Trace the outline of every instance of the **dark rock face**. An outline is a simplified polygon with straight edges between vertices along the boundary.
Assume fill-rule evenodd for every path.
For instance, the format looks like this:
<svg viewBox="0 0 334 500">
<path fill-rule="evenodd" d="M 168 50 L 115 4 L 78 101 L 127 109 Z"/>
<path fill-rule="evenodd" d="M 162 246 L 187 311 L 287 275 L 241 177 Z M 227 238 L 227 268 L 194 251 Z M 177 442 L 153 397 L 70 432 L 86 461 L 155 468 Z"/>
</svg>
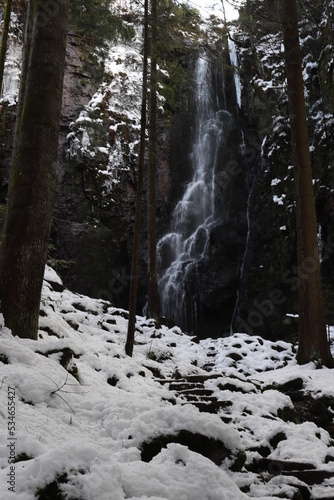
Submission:
<svg viewBox="0 0 334 500">
<path fill-rule="evenodd" d="M 237 106 L 232 69 L 226 52 L 224 64 L 214 63 L 211 78 L 221 119 L 229 122 L 229 132 L 218 149 L 215 177 L 214 221 L 207 234 L 202 228 L 198 232 L 193 247 L 199 259 L 184 272 L 183 328 L 201 337 L 229 335 L 230 329 L 257 333 L 278 338 L 281 334 L 281 320 L 291 299 L 291 284 L 281 284 L 282 273 L 295 263 L 292 258 L 294 247 L 281 238 L 276 242 L 276 227 L 283 223 L 272 201 L 271 174 L 261 158 L 261 139 L 258 135 L 260 119 L 252 119 L 258 113 L 252 97 L 241 111 Z M 87 104 L 95 90 L 89 83 L 90 77 L 84 72 L 80 40 L 71 32 L 68 39 L 66 68 L 60 140 L 60 152 L 51 240 L 50 260 L 60 273 L 66 286 L 79 293 L 102 297 L 120 307 L 127 308 L 130 277 L 131 246 L 136 183 L 136 166 L 131 164 L 129 170 L 121 174 L 120 182 L 113 190 L 111 203 L 102 197 L 101 180 L 96 175 L 95 166 L 86 158 L 70 159 L 67 154 L 70 125 L 78 116 L 80 110 Z M 171 117 L 170 128 L 159 120 L 158 224 L 159 238 L 168 232 L 173 209 L 182 196 L 193 173 L 191 154 L 194 140 L 195 109 L 194 104 L 193 72 L 195 56 L 192 49 L 188 59 L 189 79 L 187 106 Z M 14 111 L 2 114 L 2 131 L 4 135 L 2 153 L 2 199 L 6 196 L 9 168 L 10 148 Z M 144 200 L 143 224 L 138 303 L 138 313 L 142 313 L 147 294 L 146 231 L 146 204 Z M 269 314 L 260 312 L 256 306 L 271 299 L 271 292 L 277 288 L 282 289 L 287 299 L 286 304 L 275 304 L 274 312 L 269 304 Z M 127 128 L 122 131 L 123 142 L 130 139 Z M 323 212 L 329 213 L 330 209 L 324 208 Z"/>
<path fill-rule="evenodd" d="M 71 122 L 77 118 L 80 111 L 88 103 L 95 90 L 89 83 L 91 77 L 83 72 L 83 58 L 80 41 L 74 33 L 68 35 L 67 52 L 67 60 L 64 83 L 62 118 L 60 136 L 60 154 L 57 175 L 54 215 L 51 233 L 51 242 L 54 248 L 51 252 L 51 264 L 56 266 L 67 287 L 77 292 L 106 299 L 121 307 L 127 307 L 129 278 L 129 226 L 132 222 L 134 203 L 134 179 L 128 171 L 114 193 L 115 203 L 109 203 L 102 195 L 102 181 L 97 177 L 95 167 L 86 159 L 71 159 L 67 153 L 69 146 L 67 138 Z"/>
<path fill-rule="evenodd" d="M 71 159 L 65 154 L 68 147 L 67 139 L 70 123 L 78 116 L 78 112 L 88 101 L 94 90 L 86 85 L 78 89 L 78 81 L 82 81 L 82 63 L 77 40 L 74 35 L 69 37 L 67 72 L 65 77 L 66 89 L 64 99 L 60 147 L 61 155 L 58 171 L 54 218 L 51 237 L 55 250 L 51 255 L 66 285 L 74 291 L 104 298 L 120 307 L 127 308 L 130 277 L 131 243 L 131 230 L 133 226 L 136 177 L 134 167 L 124 174 L 112 194 L 113 204 L 100 203 L 100 184 L 94 173 L 94 166 L 87 160 Z M 228 123 L 228 134 L 222 142 L 217 154 L 214 203 L 215 221 L 210 227 L 208 235 L 203 229 L 198 231 L 194 246 L 199 258 L 194 266 L 188 268 L 184 282 L 184 322 L 181 326 L 187 331 L 195 333 L 200 337 L 228 335 L 235 310 L 248 230 L 247 205 L 253 166 L 245 154 L 241 129 L 242 123 L 236 103 L 235 91 L 231 72 L 227 71 L 225 77 L 213 64 L 212 82 L 218 101 L 222 120 Z M 169 131 L 160 120 L 158 136 L 159 143 L 158 202 L 158 224 L 159 236 L 168 232 L 171 214 L 193 174 L 191 152 L 193 147 L 195 114 L 191 72 L 194 65 L 190 56 L 189 69 L 188 109 L 173 115 Z M 144 200 L 143 225 L 143 243 L 141 252 L 138 313 L 141 313 L 146 301 L 146 209 Z M 77 108 L 73 108 L 72 92 L 79 93 Z"/>
<path fill-rule="evenodd" d="M 189 291 L 197 305 L 199 312 L 197 316 L 197 327 L 194 333 L 201 337 L 213 337 L 226 336 L 230 331 L 230 327 L 237 298 L 237 291 L 239 286 L 240 272 L 244 255 L 247 230 L 246 224 L 242 214 L 238 219 L 239 223 L 234 225 L 232 221 L 219 224 L 210 232 L 208 254 L 198 262 L 197 268 L 187 275 L 187 284 Z"/>
<path fill-rule="evenodd" d="M 223 75 L 217 63 L 213 63 L 214 70 L 211 75 L 211 82 L 218 104 L 216 116 L 223 124 L 223 136 L 220 140 L 215 160 L 216 164 L 214 179 L 214 205 L 213 222 L 206 228 L 200 226 L 194 238 L 192 253 L 192 262 L 186 259 L 180 267 L 183 281 L 181 294 L 183 304 L 176 306 L 177 314 L 173 317 L 173 306 L 168 313 L 185 331 L 195 334 L 202 338 L 223 336 L 229 334 L 236 303 L 242 265 L 245 253 L 248 228 L 246 213 L 249 190 L 249 182 L 252 177 L 252 165 L 245 157 L 239 110 L 237 106 L 232 76 L 227 72 Z M 194 173 L 192 158 L 195 138 L 196 106 L 190 94 L 188 115 L 183 114 L 174 117 L 174 122 L 171 134 L 170 161 L 172 202 L 168 210 L 169 216 L 161 225 L 161 232 L 166 235 L 170 230 L 170 218 L 176 203 L 182 198 Z M 192 233 L 195 222 L 190 219 L 182 223 L 186 236 Z M 168 248 L 163 247 L 161 255 L 163 265 L 170 259 Z M 171 139 L 177 131 L 175 142 Z"/>
<path fill-rule="evenodd" d="M 287 111 L 286 94 L 275 91 L 271 86 L 265 89 L 265 83 L 273 79 L 272 65 L 266 66 L 266 55 L 264 39 L 260 33 L 254 39 L 256 50 L 252 50 L 252 36 L 239 32 L 239 61 L 242 68 L 242 96 L 243 110 L 248 118 L 248 127 L 245 132 L 246 140 L 254 154 L 254 181 L 249 206 L 249 234 L 243 272 L 240 283 L 238 301 L 233 328 L 237 331 L 252 333 L 256 332 L 269 339 L 288 338 L 296 340 L 299 320 L 286 314 L 298 314 L 298 270 L 296 251 L 295 201 L 288 115 Z M 310 27 L 321 21 L 325 24 L 316 43 L 302 43 L 302 54 L 304 58 L 305 89 L 315 197 L 319 230 L 319 244 L 323 247 L 322 256 L 323 284 L 327 321 L 332 325 L 333 317 L 333 248 L 333 213 L 331 208 L 333 184 L 332 166 L 333 82 L 328 73 L 328 58 L 333 56 L 333 45 L 328 43 L 329 30 L 325 8 L 319 7 L 317 13 L 320 17 L 303 26 L 301 38 L 306 41 Z M 274 63 L 277 70 L 274 77 L 277 85 L 285 80 L 284 66 L 276 59 Z M 317 62 L 312 70 L 306 70 L 310 59 Z"/>
<path fill-rule="evenodd" d="M 183 278 L 182 320 L 178 321 L 170 315 L 166 320 L 174 320 L 188 332 L 203 338 L 229 335 L 230 331 L 261 335 L 269 339 L 296 338 L 298 320 L 285 314 L 297 314 L 298 271 L 296 259 L 293 176 L 288 167 L 291 163 L 286 100 L 273 89 L 265 90 L 253 83 L 257 79 L 270 80 L 273 75 L 258 59 L 251 42 L 244 31 L 238 41 L 242 96 L 241 109 L 237 104 L 233 72 L 227 49 L 212 66 L 211 83 L 217 104 L 217 116 L 229 123 L 227 135 L 218 148 L 214 184 L 214 221 L 206 230 L 199 228 L 192 248 L 196 258 L 190 265 L 186 260 L 181 267 Z M 120 173 L 119 183 L 113 189 L 112 196 L 102 192 L 103 178 L 99 177 L 93 160 L 85 158 L 70 159 L 68 154 L 70 125 L 89 101 L 95 90 L 90 83 L 90 75 L 83 70 L 82 44 L 79 38 L 71 31 L 68 41 L 54 216 L 51 237 L 50 261 L 57 269 L 67 287 L 77 292 L 105 298 L 120 307 L 127 309 L 131 267 L 132 230 L 135 210 L 136 162 L 124 159 L 128 170 Z M 329 118 L 333 110 L 333 81 L 327 75 L 328 61 L 332 60 L 333 50 L 328 42 L 331 32 L 325 30 L 317 50 L 324 46 L 323 57 L 305 46 L 315 60 L 319 59 L 318 74 L 309 78 L 309 107 L 321 102 L 327 118 L 318 124 L 310 116 L 310 137 L 313 145 L 312 156 L 314 170 L 317 213 L 323 242 L 322 263 L 328 319 L 333 319 L 334 239 L 333 120 Z M 194 142 L 196 115 L 194 93 L 194 69 L 197 48 L 185 47 L 182 54 L 189 74 L 187 88 L 182 90 L 182 106 L 164 121 L 164 116 L 159 116 L 158 145 L 158 222 L 158 239 L 169 232 L 172 212 L 193 176 L 192 150 Z M 8 183 L 15 110 L 5 104 L 0 115 L 0 224 L 2 224 Z M 138 314 L 142 313 L 147 298 L 146 203 L 144 199 L 142 239 L 138 301 Z M 132 139 L 129 126 L 125 124 L 119 133 L 125 150 Z M 160 254 L 162 266 L 173 259 L 167 246 Z M 102 132 L 109 135 L 110 117 L 104 114 Z M 318 85 L 313 85 L 318 76 Z"/>
</svg>

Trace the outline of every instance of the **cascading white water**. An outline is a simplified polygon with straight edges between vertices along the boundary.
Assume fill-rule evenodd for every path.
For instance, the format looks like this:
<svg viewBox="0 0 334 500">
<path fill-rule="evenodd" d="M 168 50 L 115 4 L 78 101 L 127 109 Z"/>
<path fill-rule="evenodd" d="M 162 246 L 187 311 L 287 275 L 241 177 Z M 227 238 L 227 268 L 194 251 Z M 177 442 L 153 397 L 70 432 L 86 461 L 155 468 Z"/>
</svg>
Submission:
<svg viewBox="0 0 334 500">
<path fill-rule="evenodd" d="M 11 106 L 15 104 L 18 96 L 20 76 L 20 72 L 22 55 L 22 46 L 17 42 L 12 41 L 14 40 L 9 40 L 4 71 L 3 85 L 1 91 L 1 99 L 8 102 Z"/>
<path fill-rule="evenodd" d="M 217 100 L 213 90 L 211 64 L 205 55 L 199 57 L 195 69 L 195 90 L 196 120 L 194 134 L 194 140 L 191 155 L 193 170 L 193 177 L 186 187 L 183 197 L 177 204 L 172 215 L 170 233 L 166 234 L 158 243 L 158 252 L 160 268 L 160 274 L 159 289 L 162 313 L 167 318 L 172 319 L 180 326 L 190 333 L 196 331 L 196 306 L 187 293 L 185 284 L 187 275 L 196 266 L 198 261 L 203 257 L 208 240 L 210 226 L 215 222 L 215 178 L 218 150 L 224 135 L 224 127 L 231 122 L 231 116 L 227 111 L 217 109 Z"/>
<path fill-rule="evenodd" d="M 239 108 L 241 108 L 241 84 L 239 72 L 239 66 L 235 42 L 229 38 L 228 37 L 228 41 L 230 57 L 231 63 L 234 69 L 234 80 L 236 93 L 237 103 Z"/>
</svg>

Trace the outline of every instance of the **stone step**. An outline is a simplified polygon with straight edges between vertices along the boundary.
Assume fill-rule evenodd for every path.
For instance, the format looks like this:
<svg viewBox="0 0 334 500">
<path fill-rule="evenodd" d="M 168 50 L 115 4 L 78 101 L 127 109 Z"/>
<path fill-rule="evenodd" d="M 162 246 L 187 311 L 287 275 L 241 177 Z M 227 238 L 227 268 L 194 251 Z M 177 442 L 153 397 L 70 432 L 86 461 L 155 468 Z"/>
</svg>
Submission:
<svg viewBox="0 0 334 500">
<path fill-rule="evenodd" d="M 170 379 L 164 378 L 162 379 L 158 378 L 154 378 L 154 380 L 162 385 L 174 383 L 182 383 L 186 382 L 185 379 Z"/>
<path fill-rule="evenodd" d="M 206 402 L 202 401 L 194 401 L 184 404 L 191 404 L 199 409 L 199 411 L 209 413 L 217 413 L 219 409 L 226 408 L 232 405 L 232 401 L 219 401 L 215 400 L 213 401 Z"/>
<path fill-rule="evenodd" d="M 189 394 L 180 394 L 177 396 L 185 398 L 188 402 L 202 402 L 207 404 L 216 402 L 217 400 L 217 398 L 212 396 L 202 396 L 200 397 L 194 394 L 195 395 Z"/>
<path fill-rule="evenodd" d="M 208 373 L 210 374 L 193 375 L 187 376 L 189 377 L 184 377 L 186 381 L 191 382 L 199 382 L 203 383 L 208 380 L 215 379 L 222 377 L 222 374 L 220 373 Z"/>
<path fill-rule="evenodd" d="M 307 471 L 307 473 L 311 472 L 316 470 L 313 464 L 308 463 L 304 462 L 299 462 L 279 460 L 267 458 L 262 458 L 253 462 L 247 466 L 247 469 L 252 472 L 268 472 L 273 475 L 278 475 L 283 473 L 284 470 L 287 473 L 302 471 Z"/>
<path fill-rule="evenodd" d="M 203 389 L 203 383 L 190 383 L 185 381 L 183 382 L 171 382 L 169 386 L 169 389 L 172 390 L 179 392 L 189 390 Z"/>
<path fill-rule="evenodd" d="M 154 380 L 159 383 L 163 385 L 166 384 L 170 384 L 193 383 L 203 383 L 208 380 L 215 379 L 222 377 L 222 373 L 210 373 L 206 374 L 190 375 L 189 376 L 178 378 L 179 379 L 173 378 L 155 378 Z"/>
<path fill-rule="evenodd" d="M 334 492 L 332 495 L 326 496 L 320 495 L 322 496 L 318 496 L 314 494 L 312 494 L 312 500 L 334 500 Z"/>
<path fill-rule="evenodd" d="M 311 485 L 321 484 L 327 479 L 333 478 L 334 473 L 333 471 L 323 470 L 315 469 L 317 470 L 298 470 L 288 471 L 284 470 L 280 473 L 285 476 L 291 475 L 302 481 L 308 485 L 313 486 Z M 334 497 L 334 492 L 333 495 Z"/>
<path fill-rule="evenodd" d="M 247 466 L 247 470 L 257 473 L 266 472 L 273 476 L 277 476 L 281 475 L 286 476 L 293 476 L 309 486 L 321 484 L 327 479 L 333 478 L 334 472 L 326 470 L 316 469 L 314 465 L 309 463 L 279 460 L 273 460 L 269 458 L 261 458 L 261 459 L 252 463 Z"/>
<path fill-rule="evenodd" d="M 189 388 L 191 389 L 186 389 L 179 391 L 177 391 L 177 395 L 180 396 L 188 396 L 200 398 L 208 396 L 211 396 L 213 393 L 213 391 L 209 389 L 199 388 Z"/>
</svg>

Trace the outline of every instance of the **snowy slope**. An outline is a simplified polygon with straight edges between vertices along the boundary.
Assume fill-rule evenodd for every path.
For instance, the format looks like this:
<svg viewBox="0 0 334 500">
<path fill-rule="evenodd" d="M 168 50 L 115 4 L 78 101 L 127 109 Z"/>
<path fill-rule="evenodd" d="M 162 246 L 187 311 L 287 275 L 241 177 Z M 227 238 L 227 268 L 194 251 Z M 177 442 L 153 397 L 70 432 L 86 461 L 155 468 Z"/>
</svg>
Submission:
<svg viewBox="0 0 334 500">
<path fill-rule="evenodd" d="M 313 364 L 302 367 L 296 365 L 291 345 L 283 342 L 274 343 L 242 334 L 214 341 L 209 339 L 196 343 L 177 328 L 156 330 L 152 321 L 138 318 L 134 358 L 125 357 L 124 348 L 127 325 L 127 312 L 114 308 L 106 302 L 71 293 L 62 287 L 60 280 L 52 269 L 47 268 L 42 300 L 39 336 L 38 342 L 13 337 L 8 329 L 2 325 L 0 351 L 0 436 L 0 482 L 3 499 L 63 498 L 93 500 L 149 499 L 192 500 L 236 500 L 250 498 L 292 498 L 297 479 L 277 475 L 269 479 L 243 467 L 238 472 L 233 465 L 244 449 L 247 457 L 246 465 L 258 457 L 260 447 L 269 447 L 268 459 L 311 463 L 314 467 L 334 474 L 334 447 L 328 432 L 311 422 L 298 424 L 280 419 L 278 411 L 293 407 L 290 397 L 277 390 L 274 384 L 301 378 L 306 392 L 318 397 L 325 395 L 334 399 L 333 373 L 327 369 L 316 370 Z M 205 380 L 205 387 L 212 390 L 217 397 L 229 402 L 215 414 L 203 413 L 167 387 L 167 380 L 177 381 L 180 377 L 208 375 L 208 364 L 215 377 Z M 202 454 L 176 441 L 180 430 L 218 441 L 226 456 L 220 466 Z M 168 445 L 157 452 L 150 461 L 144 462 L 141 458 L 143 443 L 151 441 L 159 436 L 172 436 Z M 313 488 L 317 498 L 329 498 L 328 491 L 334 496 L 334 480 L 327 478 L 321 485 Z M 274 445 L 272 438 L 283 432 L 286 437 Z M 239 491 L 242 486 L 247 494 Z"/>
</svg>

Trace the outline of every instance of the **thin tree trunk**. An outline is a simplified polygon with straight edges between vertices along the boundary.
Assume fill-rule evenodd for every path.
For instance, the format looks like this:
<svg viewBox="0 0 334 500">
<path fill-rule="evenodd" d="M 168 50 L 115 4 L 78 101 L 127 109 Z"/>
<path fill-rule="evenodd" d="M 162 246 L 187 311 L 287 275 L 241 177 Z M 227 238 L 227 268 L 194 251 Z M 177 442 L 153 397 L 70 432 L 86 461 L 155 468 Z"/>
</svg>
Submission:
<svg viewBox="0 0 334 500">
<path fill-rule="evenodd" d="M 27 14 L 25 27 L 24 42 L 22 58 L 19 93 L 16 114 L 16 118 L 14 130 L 14 135 L 12 157 L 11 164 L 15 166 L 16 160 L 15 161 L 19 141 L 19 133 L 26 88 L 29 64 L 29 60 L 31 52 L 33 28 L 34 14 L 33 4 L 34 0 L 28 0 L 27 7 Z M 9 188 L 11 184 L 11 179 L 10 177 Z M 11 169 L 11 176 L 13 172 L 13 169 Z"/>
<path fill-rule="evenodd" d="M 298 29 L 297 0 L 281 0 L 285 50 L 285 64 L 287 80 L 293 166 L 296 203 L 296 214 L 298 265 L 304 276 L 300 279 L 298 293 L 299 315 L 299 346 L 297 356 L 298 363 L 302 364 L 315 361 L 331 366 L 332 362 L 326 330 L 317 237 L 317 226 L 313 187 L 305 102 Z"/>
<path fill-rule="evenodd" d="M 333 10 L 330 5 L 329 2 L 329 0 L 326 0 L 326 7 L 328 19 L 327 26 L 330 31 L 332 40 L 333 42 L 333 27 L 332 22 L 333 14 Z"/>
<path fill-rule="evenodd" d="M 0 55 L 0 93 L 2 94 L 3 79 L 7 48 L 9 31 L 12 4 L 12 0 L 7 0 L 6 4 L 4 20 L 3 29 L 1 38 Z"/>
<path fill-rule="evenodd" d="M 29 61 L 29 70 L 19 130 L 17 149 L 12 166 L 11 183 L 9 190 L 8 205 L 0 256 L 1 280 L 0 278 L 1 304 L 6 326 L 12 329 L 12 333 L 21 337 L 37 339 L 39 311 L 41 294 L 52 216 L 58 149 L 59 127 L 60 121 L 67 31 L 68 0 L 53 0 L 52 10 L 47 0 L 35 2 L 33 35 Z"/>
<path fill-rule="evenodd" d="M 133 352 L 134 338 L 136 318 L 137 292 L 138 286 L 138 275 L 141 225 L 142 211 L 142 205 L 145 165 L 146 121 L 147 115 L 146 109 L 147 105 L 147 86 L 148 64 L 148 47 L 149 43 L 148 34 L 148 0 L 145 0 L 144 11 L 144 37 L 143 60 L 143 82 L 142 93 L 141 116 L 140 151 L 139 155 L 138 176 L 136 199 L 136 207 L 133 244 L 132 257 L 131 278 L 130 283 L 129 314 L 127 337 L 125 351 L 128 356 L 132 356 Z"/>
<path fill-rule="evenodd" d="M 156 232 L 156 168 L 157 156 L 156 152 L 157 144 L 157 135 L 156 131 L 157 125 L 157 56 L 156 52 L 157 48 L 157 0 L 151 0 L 151 64 L 150 87 L 150 110 L 149 114 L 150 118 L 149 127 L 149 155 L 148 178 L 148 280 L 148 299 L 147 316 L 156 320 L 158 325 L 160 322 L 160 309 L 158 287 L 157 243 Z"/>
</svg>

